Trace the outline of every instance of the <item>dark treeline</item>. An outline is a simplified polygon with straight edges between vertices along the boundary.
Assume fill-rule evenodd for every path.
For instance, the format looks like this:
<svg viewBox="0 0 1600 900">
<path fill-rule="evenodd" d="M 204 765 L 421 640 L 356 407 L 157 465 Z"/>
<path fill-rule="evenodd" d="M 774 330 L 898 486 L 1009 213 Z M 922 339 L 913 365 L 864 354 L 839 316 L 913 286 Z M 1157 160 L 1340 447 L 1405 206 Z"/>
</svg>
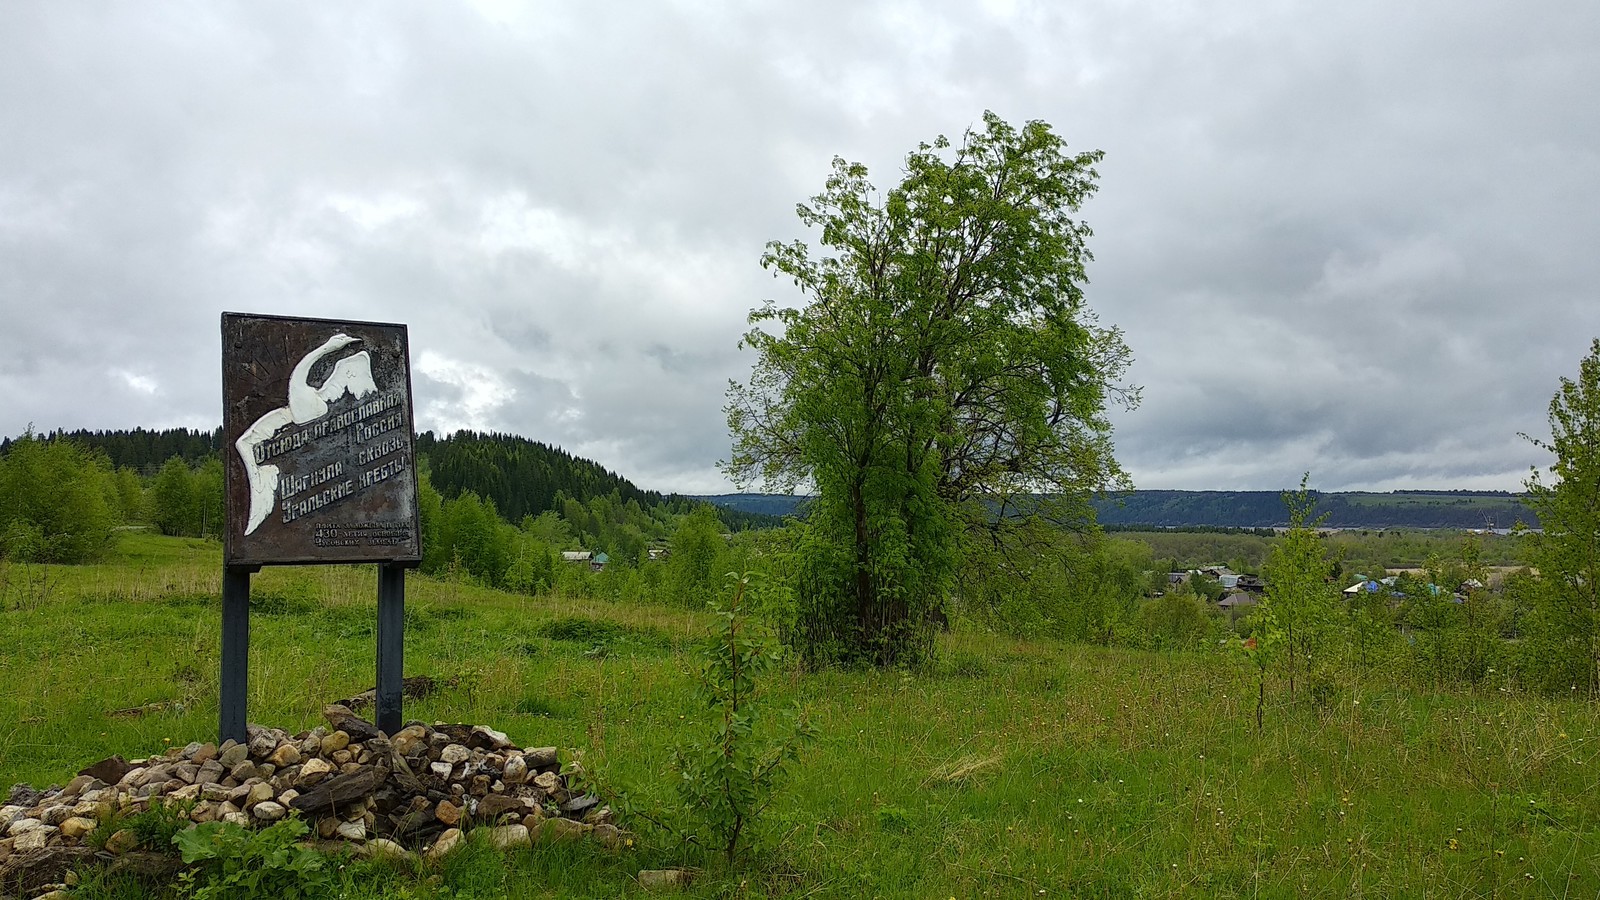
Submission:
<svg viewBox="0 0 1600 900">
<path fill-rule="evenodd" d="M 69 441 L 89 450 L 103 453 L 113 468 L 130 468 L 146 476 L 155 474 L 171 458 L 178 457 L 191 466 L 197 466 L 209 459 L 218 457 L 221 444 L 221 428 L 211 431 L 182 428 L 155 430 L 137 428 L 130 430 L 57 430 L 35 436 L 46 441 Z M 7 437 L 0 444 L 0 456 L 9 451 L 15 439 Z"/>
<path fill-rule="evenodd" d="M 561 511 L 558 496 L 585 502 L 597 497 L 616 496 L 622 503 L 634 502 L 647 509 L 662 507 L 674 513 L 687 513 L 701 502 L 693 498 L 641 489 L 627 479 L 590 460 L 577 457 L 557 447 L 509 434 L 462 431 L 439 439 L 430 431 L 417 435 L 417 454 L 426 458 L 432 484 L 446 499 L 454 499 L 468 490 L 493 503 L 501 516 L 513 522 L 551 510 Z M 739 530 L 776 524 L 774 517 L 744 510 L 721 509 L 719 517 L 730 529 Z"/>
<path fill-rule="evenodd" d="M 446 499 L 453 499 L 468 490 L 494 502 L 501 515 L 514 522 L 556 507 L 557 493 L 581 500 L 616 493 L 624 502 L 633 501 L 647 507 L 663 505 L 668 499 L 660 493 L 644 490 L 593 461 L 576 457 L 557 447 L 510 434 L 461 431 L 442 438 L 425 431 L 416 436 L 416 452 L 427 459 L 432 484 Z"/>
</svg>

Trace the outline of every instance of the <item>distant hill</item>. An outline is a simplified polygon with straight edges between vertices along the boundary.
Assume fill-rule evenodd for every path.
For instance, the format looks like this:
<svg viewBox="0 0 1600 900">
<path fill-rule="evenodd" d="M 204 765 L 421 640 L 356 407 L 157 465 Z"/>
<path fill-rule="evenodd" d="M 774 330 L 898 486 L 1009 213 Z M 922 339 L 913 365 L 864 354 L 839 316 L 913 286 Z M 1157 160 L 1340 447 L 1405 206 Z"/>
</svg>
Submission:
<svg viewBox="0 0 1600 900">
<path fill-rule="evenodd" d="M 1509 528 L 1520 522 L 1536 528 L 1538 518 L 1521 503 L 1521 495 L 1490 491 L 1408 491 L 1386 493 L 1364 492 L 1312 492 L 1317 499 L 1316 516 L 1326 515 L 1326 527 L 1351 528 L 1411 527 L 1416 528 Z M 1151 490 L 1094 502 L 1099 523 L 1110 526 L 1258 528 L 1285 525 L 1287 517 L 1280 491 L 1199 491 Z M 791 515 L 806 498 L 786 495 L 732 494 L 703 497 L 718 506 L 777 515 Z"/>
<path fill-rule="evenodd" d="M 687 512 L 700 501 L 694 498 L 642 489 L 596 462 L 570 454 L 560 448 L 514 435 L 498 433 L 483 434 L 464 430 L 445 437 L 436 437 L 431 431 L 416 435 L 417 454 L 427 458 L 432 485 L 450 499 L 468 490 L 493 501 L 501 515 L 513 522 L 554 508 L 558 493 L 584 503 L 596 496 L 615 494 L 624 502 L 636 502 L 644 508 L 665 507 L 674 512 Z M 719 516 L 730 529 L 739 530 L 774 526 L 778 520 L 757 510 L 719 509 Z"/>
<path fill-rule="evenodd" d="M 800 507 L 811 498 L 802 496 L 752 493 L 738 493 L 721 495 L 695 495 L 694 499 L 708 502 L 720 508 L 755 513 L 778 518 L 794 515 Z"/>
</svg>

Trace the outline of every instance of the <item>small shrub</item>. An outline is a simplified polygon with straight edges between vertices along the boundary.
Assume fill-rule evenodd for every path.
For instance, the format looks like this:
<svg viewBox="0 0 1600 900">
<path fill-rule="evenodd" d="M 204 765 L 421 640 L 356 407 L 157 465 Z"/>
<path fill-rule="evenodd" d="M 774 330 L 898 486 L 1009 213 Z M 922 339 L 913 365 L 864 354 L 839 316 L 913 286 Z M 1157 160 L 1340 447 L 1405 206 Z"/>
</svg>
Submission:
<svg viewBox="0 0 1600 900">
<path fill-rule="evenodd" d="M 152 803 L 147 809 L 131 814 L 124 810 L 114 810 L 103 818 L 96 829 L 85 838 L 85 844 L 97 850 L 102 849 L 112 834 L 125 829 L 131 830 L 138 839 L 141 847 L 152 850 L 162 850 L 171 846 L 174 836 L 189 825 L 188 814 L 193 804 L 164 804 L 158 801 Z"/>
<path fill-rule="evenodd" d="M 780 733 L 765 743 L 758 743 L 757 730 L 762 711 L 760 677 L 779 660 L 779 652 L 747 619 L 741 606 L 751 574 L 731 575 L 736 585 L 728 607 L 708 604 L 720 620 L 720 629 L 703 647 L 698 689 L 707 716 L 705 737 L 679 746 L 674 753 L 675 767 L 681 775 L 677 788 L 690 816 L 699 823 L 704 846 L 722 852 L 731 864 L 750 828 L 771 801 L 786 764 L 797 759 L 801 747 L 814 734 L 798 709 Z"/>
<path fill-rule="evenodd" d="M 170 846 L 177 835 L 189 826 L 188 814 L 193 804 L 169 804 L 157 802 L 127 820 L 121 827 L 131 829 L 139 839 L 142 846 L 149 849 L 160 849 Z"/>
<path fill-rule="evenodd" d="M 314 850 L 295 845 L 310 829 L 299 818 L 287 818 L 257 832 L 228 822 L 209 822 L 175 834 L 171 841 L 180 849 L 184 863 L 199 866 L 181 876 L 181 882 L 197 900 L 236 900 L 240 898 L 270 898 L 274 900 L 298 900 L 331 895 L 334 885 L 334 869 L 326 857 Z"/>
</svg>

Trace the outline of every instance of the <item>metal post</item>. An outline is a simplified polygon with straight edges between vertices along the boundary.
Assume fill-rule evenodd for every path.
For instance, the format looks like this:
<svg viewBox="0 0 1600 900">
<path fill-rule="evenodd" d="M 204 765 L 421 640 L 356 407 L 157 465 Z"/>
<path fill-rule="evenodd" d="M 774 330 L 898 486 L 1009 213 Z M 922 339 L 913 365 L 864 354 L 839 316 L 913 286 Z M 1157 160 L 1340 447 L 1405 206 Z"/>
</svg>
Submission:
<svg viewBox="0 0 1600 900">
<path fill-rule="evenodd" d="M 389 563 L 379 564 L 378 593 L 376 723 L 380 730 L 392 736 L 401 729 L 403 710 L 403 666 L 404 654 L 403 625 L 404 619 L 405 569 L 400 565 Z"/>
<path fill-rule="evenodd" d="M 219 743 L 231 739 L 242 743 L 247 741 L 247 702 L 249 635 L 249 583 L 254 567 L 224 567 L 222 588 L 222 632 L 220 686 Z"/>
</svg>

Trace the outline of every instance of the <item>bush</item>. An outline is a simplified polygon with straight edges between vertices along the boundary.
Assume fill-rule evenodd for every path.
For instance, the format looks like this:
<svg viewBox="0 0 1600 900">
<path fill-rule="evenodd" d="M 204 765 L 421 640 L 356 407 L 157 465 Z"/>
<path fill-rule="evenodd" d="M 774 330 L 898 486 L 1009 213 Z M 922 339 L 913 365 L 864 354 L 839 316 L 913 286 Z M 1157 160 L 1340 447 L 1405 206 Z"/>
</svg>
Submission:
<svg viewBox="0 0 1600 900">
<path fill-rule="evenodd" d="M 0 555 L 17 561 L 59 563 L 82 563 L 99 556 L 109 543 L 115 518 L 106 498 L 114 492 L 107 460 L 71 442 L 39 440 L 29 432 L 13 443 L 5 456 L 0 458 Z"/>
<path fill-rule="evenodd" d="M 171 840 L 180 849 L 184 863 L 199 867 L 182 875 L 183 883 L 193 889 L 195 900 L 237 900 L 241 898 L 270 898 L 274 900 L 296 900 L 329 896 L 334 886 L 334 869 L 322 854 L 295 843 L 310 830 L 299 818 L 287 818 L 257 832 L 228 822 L 205 823 L 179 833 Z"/>
<path fill-rule="evenodd" d="M 697 821 L 699 836 L 696 842 L 722 853 L 731 864 L 751 827 L 770 802 L 786 764 L 796 759 L 803 744 L 812 737 L 811 729 L 798 709 L 777 735 L 762 743 L 757 736 L 763 714 L 760 679 L 780 658 L 776 650 L 746 618 L 742 605 L 750 575 L 736 577 L 736 587 L 728 607 L 709 604 L 720 620 L 720 630 L 704 645 L 698 690 L 707 715 L 704 738 L 681 745 L 673 752 L 680 794 L 690 818 Z"/>
<path fill-rule="evenodd" d="M 1140 604 L 1135 615 L 1135 626 L 1143 644 L 1150 649 L 1167 650 L 1186 650 L 1199 648 L 1217 633 L 1217 618 L 1203 599 L 1188 591 L 1169 591 L 1163 596 L 1145 601 Z"/>
</svg>

